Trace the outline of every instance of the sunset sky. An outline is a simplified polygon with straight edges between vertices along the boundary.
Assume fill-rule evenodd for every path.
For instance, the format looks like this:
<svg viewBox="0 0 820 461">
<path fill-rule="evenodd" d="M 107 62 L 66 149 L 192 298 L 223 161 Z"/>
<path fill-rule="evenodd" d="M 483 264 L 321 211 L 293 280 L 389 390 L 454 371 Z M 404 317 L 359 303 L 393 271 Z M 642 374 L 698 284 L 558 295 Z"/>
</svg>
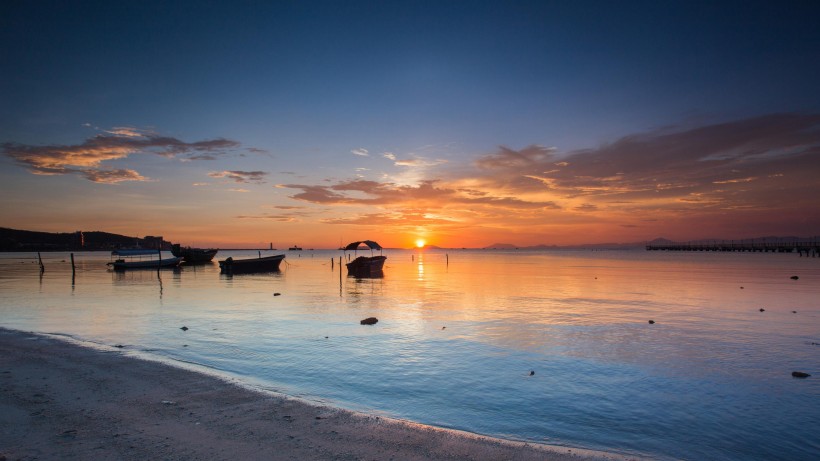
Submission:
<svg viewBox="0 0 820 461">
<path fill-rule="evenodd" d="M 338 2 L 308 1 L 210 2 L 18 1 L 0 1 L 0 227 L 59 232 L 98 230 L 136 236 L 157 235 L 188 245 L 229 247 L 290 246 L 333 248 L 353 240 L 373 239 L 388 247 L 411 247 L 418 238 L 442 247 L 481 247 L 500 242 L 519 245 L 638 242 L 664 237 L 674 240 L 820 235 L 820 2 L 490 1 Z"/>
</svg>

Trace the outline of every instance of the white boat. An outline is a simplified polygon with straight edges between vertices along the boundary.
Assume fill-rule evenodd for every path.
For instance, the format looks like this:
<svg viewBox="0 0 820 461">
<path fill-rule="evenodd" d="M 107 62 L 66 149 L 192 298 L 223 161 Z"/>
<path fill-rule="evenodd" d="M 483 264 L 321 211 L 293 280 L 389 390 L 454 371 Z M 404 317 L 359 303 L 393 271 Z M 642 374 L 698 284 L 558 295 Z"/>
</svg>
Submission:
<svg viewBox="0 0 820 461">
<path fill-rule="evenodd" d="M 138 269 L 156 269 L 168 267 L 176 267 L 182 262 L 183 258 L 181 257 L 161 258 L 161 250 L 145 249 L 121 249 L 110 252 L 112 257 L 118 257 L 113 261 L 106 264 L 110 266 L 115 270 Z"/>
</svg>

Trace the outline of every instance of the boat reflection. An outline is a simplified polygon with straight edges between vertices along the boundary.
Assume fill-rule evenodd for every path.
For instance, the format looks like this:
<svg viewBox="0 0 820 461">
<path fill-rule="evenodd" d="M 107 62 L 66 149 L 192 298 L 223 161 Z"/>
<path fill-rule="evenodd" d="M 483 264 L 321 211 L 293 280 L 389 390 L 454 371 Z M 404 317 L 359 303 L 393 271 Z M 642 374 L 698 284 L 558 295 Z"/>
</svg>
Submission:
<svg viewBox="0 0 820 461">
<path fill-rule="evenodd" d="M 362 273 L 349 273 L 347 278 L 358 279 L 356 280 L 363 279 L 380 279 L 384 278 L 384 270 L 374 270 L 374 271 Z"/>
</svg>

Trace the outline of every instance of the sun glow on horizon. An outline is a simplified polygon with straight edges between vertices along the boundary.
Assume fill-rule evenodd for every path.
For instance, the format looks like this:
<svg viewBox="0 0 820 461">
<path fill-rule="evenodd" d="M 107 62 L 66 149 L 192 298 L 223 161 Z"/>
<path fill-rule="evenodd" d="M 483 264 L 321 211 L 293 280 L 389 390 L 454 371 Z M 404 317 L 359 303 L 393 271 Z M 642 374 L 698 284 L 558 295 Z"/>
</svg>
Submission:
<svg viewBox="0 0 820 461">
<path fill-rule="evenodd" d="M 425 246 L 426 242 L 424 239 L 418 238 L 415 242 L 417 248 L 422 248 Z"/>
</svg>

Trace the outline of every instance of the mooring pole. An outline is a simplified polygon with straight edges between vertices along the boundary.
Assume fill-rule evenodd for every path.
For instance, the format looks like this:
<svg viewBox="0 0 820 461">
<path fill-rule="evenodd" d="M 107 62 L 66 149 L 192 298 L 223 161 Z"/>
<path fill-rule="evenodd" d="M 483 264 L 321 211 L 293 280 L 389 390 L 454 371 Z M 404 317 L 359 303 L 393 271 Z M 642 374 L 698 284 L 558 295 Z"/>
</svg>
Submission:
<svg viewBox="0 0 820 461">
<path fill-rule="evenodd" d="M 71 263 L 72 269 L 72 274 L 74 274 L 76 269 L 75 270 L 75 266 L 74 253 L 71 253 L 70 256 Z"/>
<path fill-rule="evenodd" d="M 41 256 L 40 252 L 38 252 L 38 259 L 41 273 L 44 272 L 44 267 Z"/>
</svg>

